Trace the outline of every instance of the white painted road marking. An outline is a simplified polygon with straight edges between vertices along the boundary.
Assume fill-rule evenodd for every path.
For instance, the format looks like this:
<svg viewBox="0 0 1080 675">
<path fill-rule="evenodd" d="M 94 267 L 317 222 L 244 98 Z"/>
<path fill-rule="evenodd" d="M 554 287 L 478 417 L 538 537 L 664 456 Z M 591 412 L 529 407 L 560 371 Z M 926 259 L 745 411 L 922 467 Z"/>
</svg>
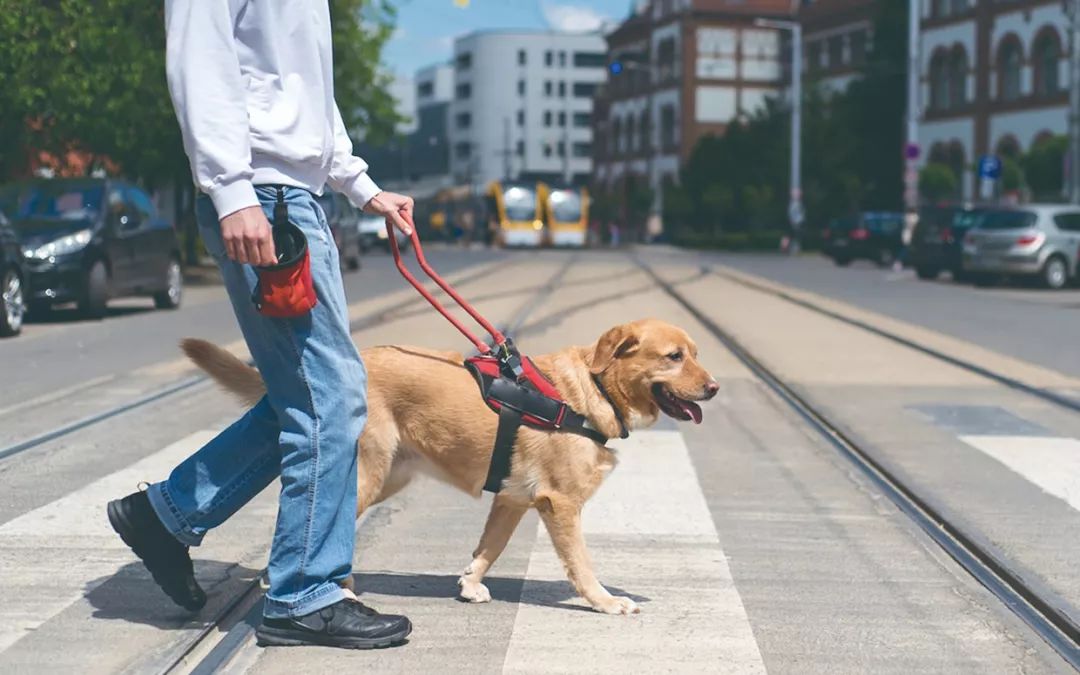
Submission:
<svg viewBox="0 0 1080 675">
<path fill-rule="evenodd" d="M 575 611 L 569 604 L 587 607 L 573 592 L 543 526 L 539 525 L 504 667 L 506 673 L 626 670 L 628 664 L 652 664 L 657 653 L 665 654 L 665 672 L 764 673 L 765 668 L 744 607 L 734 582 L 683 438 L 675 431 L 638 431 L 628 440 L 617 443 L 620 464 L 584 510 L 584 530 L 600 581 L 614 594 L 636 596 L 643 613 L 632 616 L 609 616 L 590 611 Z"/>
<path fill-rule="evenodd" d="M 135 491 L 140 481 L 161 480 L 176 465 L 215 436 L 216 432 L 202 431 L 191 435 L 123 469 L 119 470 L 59 499 L 20 516 L 0 526 L 0 588 L 4 589 L 5 601 L 0 604 L 0 652 L 87 594 L 94 587 L 136 558 L 109 526 L 105 508 L 108 501 Z"/>
<path fill-rule="evenodd" d="M 960 437 L 962 441 L 995 459 L 1051 495 L 1063 500 L 1075 509 L 1080 510 L 1080 440 L 1065 437 L 964 435 Z"/>
</svg>

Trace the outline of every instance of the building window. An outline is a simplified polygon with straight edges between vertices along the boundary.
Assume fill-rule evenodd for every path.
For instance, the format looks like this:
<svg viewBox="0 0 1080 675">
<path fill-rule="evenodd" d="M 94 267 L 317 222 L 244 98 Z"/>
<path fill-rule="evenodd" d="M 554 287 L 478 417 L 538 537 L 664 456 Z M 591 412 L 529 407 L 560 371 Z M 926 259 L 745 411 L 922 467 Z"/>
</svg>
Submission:
<svg viewBox="0 0 1080 675">
<path fill-rule="evenodd" d="M 520 157 L 524 157 L 525 153 L 525 142 L 522 140 L 518 140 L 516 144 L 516 155 Z"/>
<path fill-rule="evenodd" d="M 551 111 L 545 111 L 543 117 L 543 123 L 544 127 L 552 127 L 552 122 L 553 117 Z"/>
<path fill-rule="evenodd" d="M 456 125 L 458 129 L 467 129 L 471 127 L 471 113 L 467 112 L 463 112 L 456 115 Z"/>
<path fill-rule="evenodd" d="M 525 111 L 520 109 L 517 113 L 517 126 L 521 127 L 525 126 Z"/>
<path fill-rule="evenodd" d="M 943 52 L 938 52 L 932 57 L 930 67 L 930 109 L 940 111 L 947 110 L 951 105 L 949 99 L 951 89 L 949 81 L 949 65 L 946 56 Z"/>
<path fill-rule="evenodd" d="M 626 132 L 626 148 L 628 152 L 633 152 L 636 148 L 635 144 L 637 140 L 636 135 L 635 115 L 631 114 L 627 117 Z"/>
<path fill-rule="evenodd" d="M 551 158 L 553 151 L 551 143 L 545 143 L 544 146 L 543 154 L 545 158 Z"/>
<path fill-rule="evenodd" d="M 610 137 L 610 154 L 613 156 L 617 156 L 622 153 L 623 141 L 621 121 L 617 116 L 612 123 L 612 131 Z"/>
<path fill-rule="evenodd" d="M 850 43 L 851 61 L 853 65 L 859 66 L 865 64 L 867 53 L 867 32 L 863 29 L 850 34 Z"/>
<path fill-rule="evenodd" d="M 844 65 L 843 40 L 843 36 L 835 36 L 828 39 L 827 45 L 828 47 L 828 68 L 832 69 L 836 69 Z"/>
<path fill-rule="evenodd" d="M 1061 56 L 1061 50 L 1056 31 L 1050 29 L 1039 36 L 1034 47 L 1035 85 L 1037 94 L 1041 96 L 1053 96 L 1061 90 L 1059 79 L 1059 67 Z"/>
<path fill-rule="evenodd" d="M 932 0 L 931 14 L 935 18 L 943 18 L 949 14 L 951 0 Z"/>
<path fill-rule="evenodd" d="M 1021 76 L 1022 56 L 1021 47 L 1018 40 L 1014 38 L 1005 40 L 999 50 L 998 59 L 998 92 L 1000 100 L 1009 101 L 1015 101 L 1021 97 Z"/>
<path fill-rule="evenodd" d="M 472 55 L 469 51 L 464 53 L 458 54 L 456 58 L 455 65 L 456 69 L 461 70 L 466 70 L 472 67 Z"/>
<path fill-rule="evenodd" d="M 559 67 L 566 67 L 567 55 L 565 51 L 559 51 Z"/>
<path fill-rule="evenodd" d="M 434 83 L 429 81 L 427 82 L 422 82 L 418 85 L 417 94 L 418 98 L 425 98 L 433 96 L 434 92 Z"/>
<path fill-rule="evenodd" d="M 471 157 L 471 144 L 468 142 L 460 142 L 455 145 L 455 154 L 458 159 L 467 159 Z"/>
<path fill-rule="evenodd" d="M 519 49 L 517 57 L 518 64 L 523 66 L 527 64 L 527 52 L 523 49 Z"/>
<path fill-rule="evenodd" d="M 587 128 L 591 126 L 592 122 L 592 114 L 588 112 L 576 112 L 573 116 L 573 126 L 579 128 Z"/>
<path fill-rule="evenodd" d="M 587 83 L 579 82 L 573 84 L 573 96 L 579 98 L 591 98 L 595 95 L 598 85 L 595 83 Z"/>
<path fill-rule="evenodd" d="M 553 82 L 549 80 L 544 82 L 544 97 L 551 97 L 553 94 Z"/>
<path fill-rule="evenodd" d="M 958 45 L 953 51 L 949 61 L 948 85 L 949 89 L 948 99 L 950 107 L 957 107 L 965 105 L 967 101 L 967 81 L 969 66 L 966 51 Z"/>
<path fill-rule="evenodd" d="M 807 49 L 807 62 L 808 70 L 812 73 L 819 71 L 821 67 L 822 46 L 820 41 L 809 42 Z"/>
<path fill-rule="evenodd" d="M 471 96 L 471 84 L 467 83 L 463 83 L 456 86 L 456 98 L 459 100 L 469 99 Z"/>
<path fill-rule="evenodd" d="M 526 96 L 526 83 L 523 79 L 518 81 L 517 89 L 519 96 Z"/>
<path fill-rule="evenodd" d="M 558 85 L 558 95 L 561 99 L 566 97 L 566 81 L 560 81 Z"/>
<path fill-rule="evenodd" d="M 651 120 L 648 110 L 642 112 L 640 119 L 639 131 L 640 135 L 639 147 L 645 151 L 650 151 L 652 146 L 650 137 L 651 131 Z"/>
<path fill-rule="evenodd" d="M 545 52 L 545 66 L 550 67 L 553 65 L 553 53 L 550 49 Z"/>
<path fill-rule="evenodd" d="M 565 150 L 565 144 L 563 141 L 559 141 L 557 145 L 557 155 L 560 157 L 564 157 L 566 153 Z"/>
<path fill-rule="evenodd" d="M 669 150 L 675 147 L 675 129 L 676 125 L 675 116 L 675 110 L 674 106 L 668 105 L 661 108 L 661 145 L 665 150 Z"/>
<path fill-rule="evenodd" d="M 586 158 L 592 156 L 592 147 L 591 143 L 585 142 L 573 142 L 572 152 L 574 157 L 579 158 Z"/>
<path fill-rule="evenodd" d="M 566 112 L 558 112 L 558 127 L 566 127 Z"/>
<path fill-rule="evenodd" d="M 573 56 L 573 63 L 574 67 L 587 68 L 605 68 L 607 64 L 607 59 L 605 53 L 579 52 L 575 52 Z"/>
</svg>

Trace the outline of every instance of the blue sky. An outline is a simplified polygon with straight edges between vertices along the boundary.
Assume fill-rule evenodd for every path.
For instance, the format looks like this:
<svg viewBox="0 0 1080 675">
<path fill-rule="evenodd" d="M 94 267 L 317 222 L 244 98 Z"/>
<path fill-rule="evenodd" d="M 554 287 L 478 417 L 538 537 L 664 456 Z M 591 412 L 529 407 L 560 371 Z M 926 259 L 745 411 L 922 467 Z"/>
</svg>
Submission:
<svg viewBox="0 0 1080 675">
<path fill-rule="evenodd" d="M 420 67 L 450 59 L 454 37 L 476 30 L 501 28 L 528 29 L 589 29 L 604 21 L 622 20 L 629 12 L 632 0 L 590 0 L 586 2 L 570 2 L 566 0 L 469 0 L 464 7 L 458 7 L 459 0 L 395 0 L 398 9 L 397 30 L 383 52 L 384 63 L 392 72 L 409 77 Z"/>
</svg>

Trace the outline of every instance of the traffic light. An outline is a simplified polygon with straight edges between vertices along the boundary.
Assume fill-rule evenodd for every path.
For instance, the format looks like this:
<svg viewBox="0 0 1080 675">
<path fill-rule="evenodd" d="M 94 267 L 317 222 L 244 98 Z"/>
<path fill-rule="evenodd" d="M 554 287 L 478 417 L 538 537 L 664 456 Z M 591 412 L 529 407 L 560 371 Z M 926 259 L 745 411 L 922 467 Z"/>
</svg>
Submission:
<svg viewBox="0 0 1080 675">
<path fill-rule="evenodd" d="M 617 76 L 623 72 L 624 68 L 622 62 L 617 60 L 610 63 L 608 67 L 610 74 L 614 76 Z"/>
</svg>

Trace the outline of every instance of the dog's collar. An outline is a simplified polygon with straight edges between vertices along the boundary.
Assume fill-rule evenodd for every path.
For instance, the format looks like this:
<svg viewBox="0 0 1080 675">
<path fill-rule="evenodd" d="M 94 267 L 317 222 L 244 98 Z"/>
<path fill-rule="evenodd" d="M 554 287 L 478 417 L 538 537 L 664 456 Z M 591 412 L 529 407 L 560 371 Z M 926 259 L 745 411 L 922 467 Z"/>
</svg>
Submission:
<svg viewBox="0 0 1080 675">
<path fill-rule="evenodd" d="M 599 375 L 593 374 L 590 376 L 596 388 L 611 408 L 620 427 L 620 433 L 619 438 L 623 439 L 628 438 L 629 434 L 628 428 L 620 411 L 601 382 Z"/>
</svg>

